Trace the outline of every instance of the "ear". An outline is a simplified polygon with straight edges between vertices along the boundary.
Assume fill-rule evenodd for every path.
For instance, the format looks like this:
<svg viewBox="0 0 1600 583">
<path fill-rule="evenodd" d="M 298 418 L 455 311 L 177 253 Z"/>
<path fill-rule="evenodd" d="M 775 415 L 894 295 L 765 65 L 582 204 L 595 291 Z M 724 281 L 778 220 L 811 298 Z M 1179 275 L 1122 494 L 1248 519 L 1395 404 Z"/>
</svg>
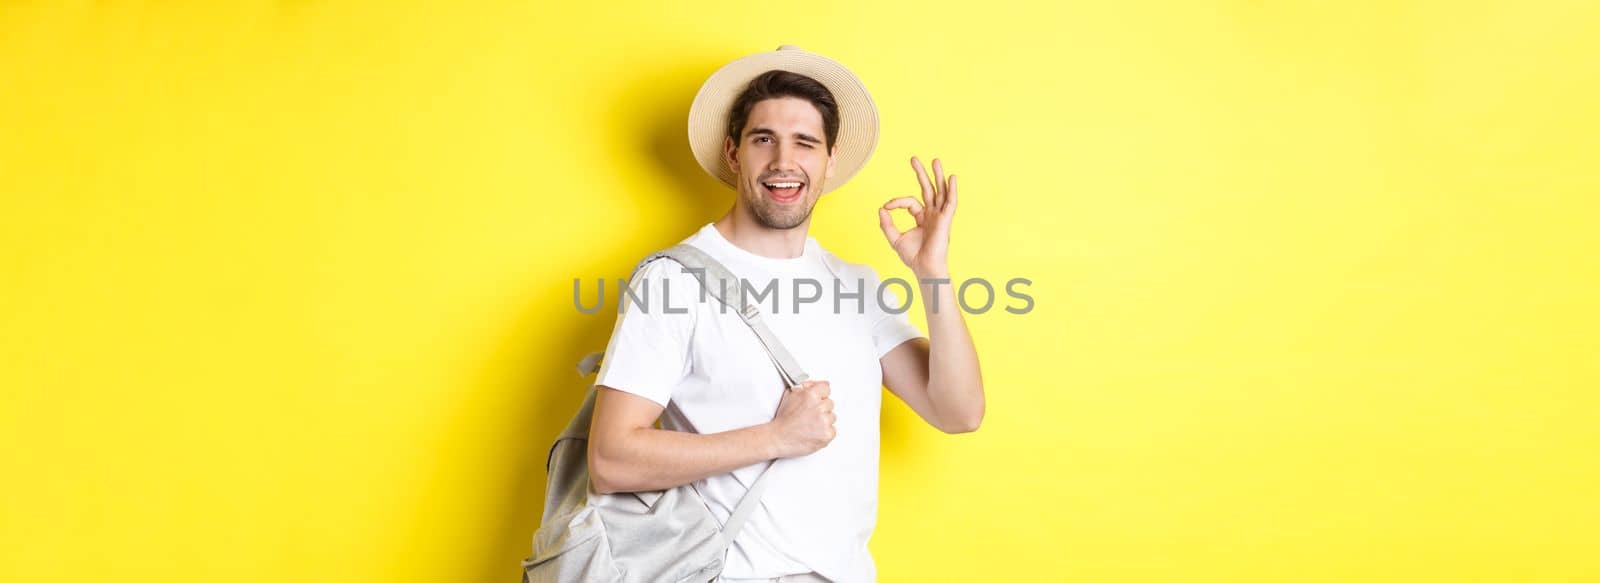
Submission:
<svg viewBox="0 0 1600 583">
<path fill-rule="evenodd" d="M 736 176 L 739 172 L 737 154 L 737 148 L 733 138 L 725 136 L 723 152 L 724 163 L 733 171 Z"/>
</svg>

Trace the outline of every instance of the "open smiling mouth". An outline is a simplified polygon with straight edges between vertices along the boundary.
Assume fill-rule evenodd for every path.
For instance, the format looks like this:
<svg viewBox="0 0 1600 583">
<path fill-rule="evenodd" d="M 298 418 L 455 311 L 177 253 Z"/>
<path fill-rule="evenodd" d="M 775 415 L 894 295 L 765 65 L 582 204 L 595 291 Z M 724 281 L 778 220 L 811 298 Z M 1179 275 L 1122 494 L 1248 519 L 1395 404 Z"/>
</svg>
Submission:
<svg viewBox="0 0 1600 583">
<path fill-rule="evenodd" d="M 775 201 L 781 203 L 789 203 L 797 201 L 804 189 L 805 183 L 800 181 L 790 180 L 776 180 L 778 181 L 761 182 L 762 186 Z"/>
</svg>

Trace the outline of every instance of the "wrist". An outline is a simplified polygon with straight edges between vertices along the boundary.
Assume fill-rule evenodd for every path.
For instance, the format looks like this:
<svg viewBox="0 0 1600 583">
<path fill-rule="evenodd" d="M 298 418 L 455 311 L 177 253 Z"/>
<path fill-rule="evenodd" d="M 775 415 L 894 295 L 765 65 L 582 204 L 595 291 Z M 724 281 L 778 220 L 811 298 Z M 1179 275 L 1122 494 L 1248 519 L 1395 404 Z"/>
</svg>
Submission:
<svg viewBox="0 0 1600 583">
<path fill-rule="evenodd" d="M 924 280 L 942 279 L 947 280 L 951 277 L 948 268 L 944 266 L 933 268 L 913 269 L 913 274 L 919 281 L 919 283 L 929 284 L 934 282 Z"/>
<path fill-rule="evenodd" d="M 774 420 L 755 426 L 754 440 L 757 445 L 757 449 L 762 460 L 781 458 L 785 456 L 781 442 L 777 422 Z"/>
</svg>

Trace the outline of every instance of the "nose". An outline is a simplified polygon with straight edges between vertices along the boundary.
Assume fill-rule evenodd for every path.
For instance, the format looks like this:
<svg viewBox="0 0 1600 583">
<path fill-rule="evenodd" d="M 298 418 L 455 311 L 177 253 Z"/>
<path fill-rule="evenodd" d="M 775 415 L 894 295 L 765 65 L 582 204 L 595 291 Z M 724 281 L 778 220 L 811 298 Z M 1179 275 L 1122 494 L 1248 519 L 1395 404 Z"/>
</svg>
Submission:
<svg viewBox="0 0 1600 583">
<path fill-rule="evenodd" d="M 795 170 L 798 168 L 795 163 L 795 145 L 788 142 L 780 144 L 776 149 L 778 151 L 773 159 L 771 168 L 775 171 L 786 171 Z"/>
</svg>

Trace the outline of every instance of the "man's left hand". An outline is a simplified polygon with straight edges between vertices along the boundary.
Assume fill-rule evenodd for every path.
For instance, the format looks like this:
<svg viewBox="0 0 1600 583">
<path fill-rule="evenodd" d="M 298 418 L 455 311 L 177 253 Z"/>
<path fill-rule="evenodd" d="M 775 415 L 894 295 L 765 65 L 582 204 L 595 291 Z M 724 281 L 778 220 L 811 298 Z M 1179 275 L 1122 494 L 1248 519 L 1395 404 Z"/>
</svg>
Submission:
<svg viewBox="0 0 1600 583">
<path fill-rule="evenodd" d="M 932 182 L 918 157 L 911 157 L 911 163 L 921 187 L 921 202 L 915 197 L 901 197 L 890 200 L 879 209 L 880 225 L 888 241 L 902 260 L 918 278 L 948 277 L 947 255 L 951 225 L 957 202 L 956 176 L 952 175 L 946 179 L 941 161 L 935 157 L 932 165 L 934 176 Z M 891 210 L 905 208 L 915 220 L 916 226 L 901 233 L 892 221 Z"/>
</svg>

